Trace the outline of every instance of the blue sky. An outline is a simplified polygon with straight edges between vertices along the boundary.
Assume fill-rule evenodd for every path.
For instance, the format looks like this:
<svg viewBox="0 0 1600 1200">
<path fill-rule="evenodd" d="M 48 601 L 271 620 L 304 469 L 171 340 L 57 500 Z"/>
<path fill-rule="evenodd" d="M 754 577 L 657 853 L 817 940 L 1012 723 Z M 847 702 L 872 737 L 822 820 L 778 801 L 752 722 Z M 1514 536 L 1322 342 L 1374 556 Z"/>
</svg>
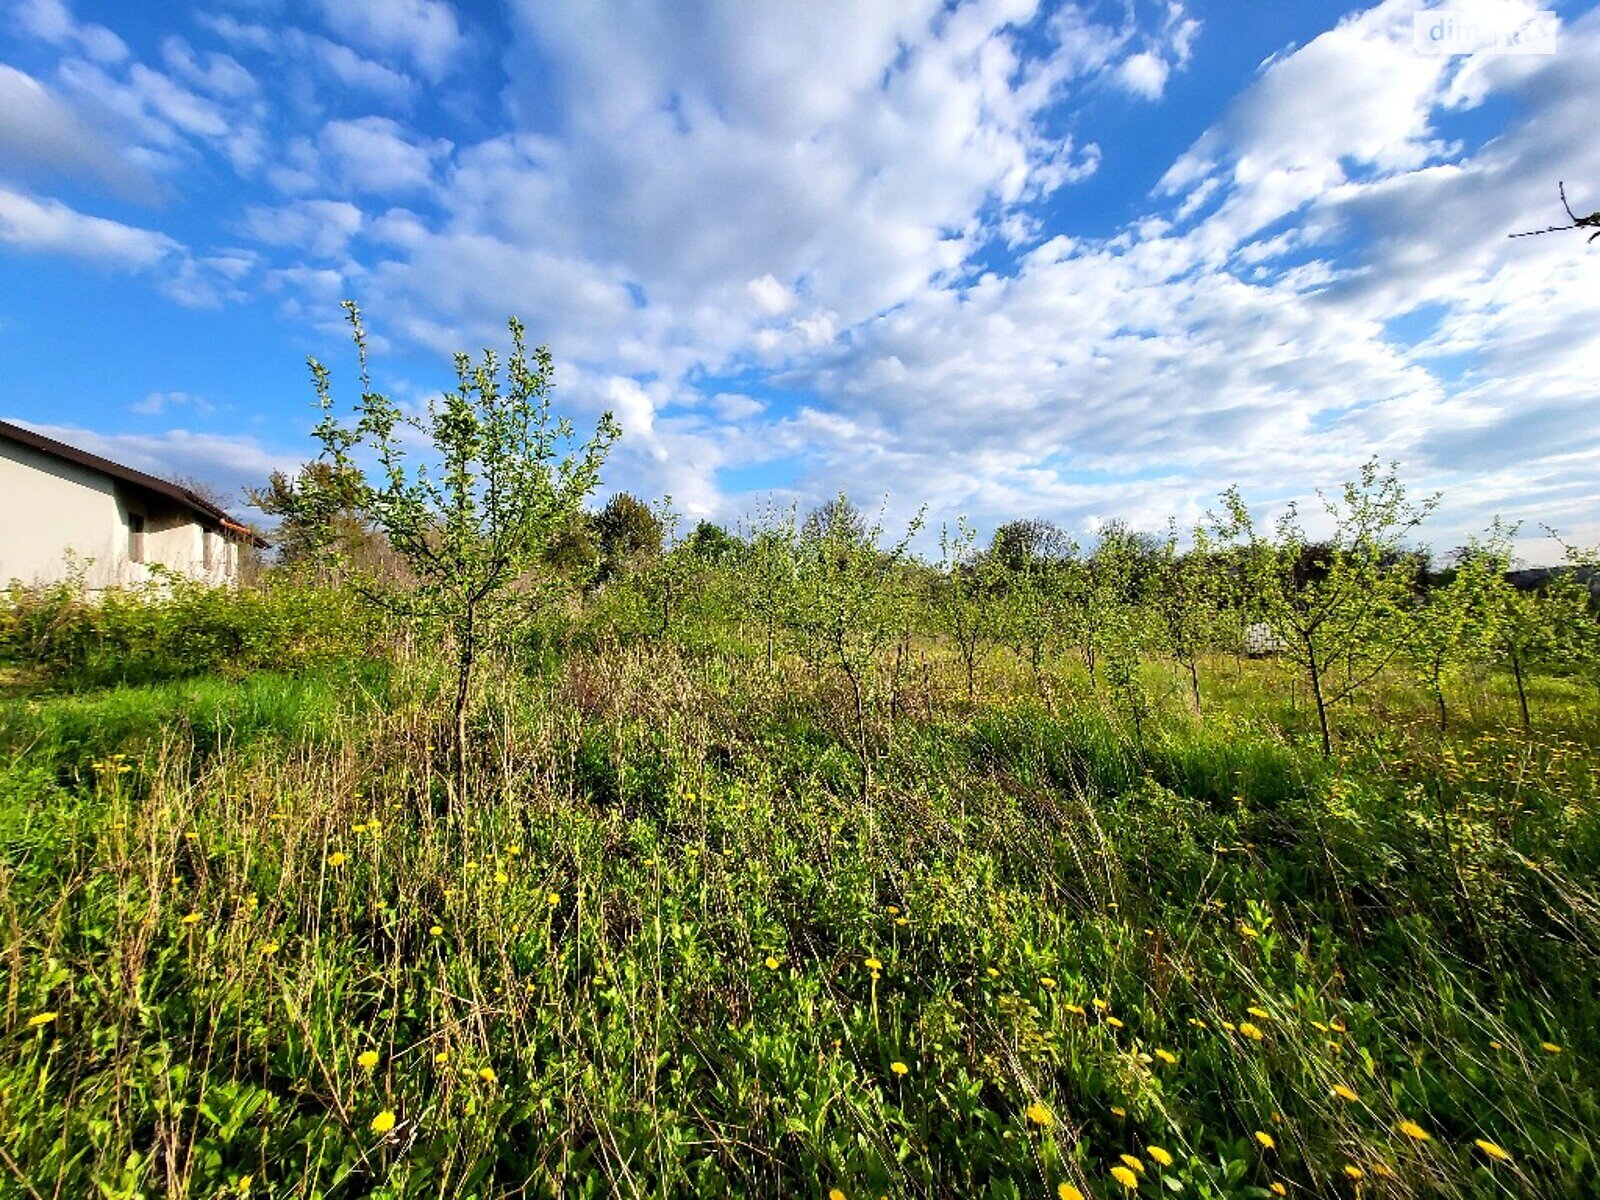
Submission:
<svg viewBox="0 0 1600 1200">
<path fill-rule="evenodd" d="M 1414 4 L 1036 3 L 1032 0 L 800 4 L 379 0 L 241 0 L 206 5 L 15 0 L 0 17 L 0 414 L 145 468 L 241 487 L 310 456 L 307 354 L 349 367 L 337 301 L 357 298 L 377 336 L 379 381 L 412 404 L 448 383 L 449 351 L 499 343 L 512 312 L 557 353 L 561 404 L 581 422 L 614 408 L 625 429 L 606 484 L 673 498 L 687 515 L 733 520 L 768 497 L 809 504 L 842 488 L 899 519 L 926 502 L 933 525 L 965 513 L 984 528 L 1016 515 L 1049 517 L 1083 534 L 1110 516 L 1153 527 L 1196 519 L 1230 482 L 1267 507 L 1346 479 L 1369 454 L 1399 460 L 1416 486 L 1446 491 L 1431 539 L 1446 546 L 1499 513 L 1599 541 L 1600 250 L 1571 235 L 1507 241 L 1506 232 L 1556 222 L 1558 178 L 1582 212 L 1600 208 L 1600 13 L 1561 3 L 1552 53 L 1431 55 L 1413 46 Z M 1471 0 L 1453 6 L 1487 28 L 1526 18 L 1533 5 Z"/>
</svg>

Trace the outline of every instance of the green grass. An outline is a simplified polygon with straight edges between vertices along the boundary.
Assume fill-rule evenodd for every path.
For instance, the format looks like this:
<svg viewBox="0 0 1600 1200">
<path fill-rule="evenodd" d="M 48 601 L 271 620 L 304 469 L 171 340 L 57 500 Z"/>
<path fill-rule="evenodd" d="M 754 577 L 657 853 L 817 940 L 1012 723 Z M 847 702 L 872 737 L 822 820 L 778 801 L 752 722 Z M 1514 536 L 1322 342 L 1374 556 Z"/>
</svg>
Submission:
<svg viewBox="0 0 1600 1200">
<path fill-rule="evenodd" d="M 771 680 L 754 660 L 632 650 L 578 655 L 536 674 L 496 671 L 477 710 L 473 801 L 451 807 L 430 669 L 418 665 L 186 682 L 0 701 L 0 739 L 14 763 L 0 778 L 0 916 L 7 984 L 0 1063 L 1 1195 L 180 1196 L 957 1196 L 1123 1195 L 1121 1154 L 1139 1159 L 1138 1195 L 1299 1196 L 1592 1196 L 1600 1135 L 1598 716 L 1592 689 L 1542 680 L 1531 737 L 1515 729 L 1503 680 L 1475 681 L 1454 731 L 1439 735 L 1426 700 L 1397 682 L 1339 714 L 1342 758 L 1324 761 L 1275 663 L 1207 663 L 1207 718 L 1195 721 L 1170 673 L 1151 673 L 1157 711 L 1137 745 L 1113 704 L 1064 668 L 1046 705 L 1021 671 L 996 658 L 974 708 L 954 670 L 942 668 L 880 728 L 875 786 L 864 802 L 839 694 L 798 669 Z"/>
</svg>

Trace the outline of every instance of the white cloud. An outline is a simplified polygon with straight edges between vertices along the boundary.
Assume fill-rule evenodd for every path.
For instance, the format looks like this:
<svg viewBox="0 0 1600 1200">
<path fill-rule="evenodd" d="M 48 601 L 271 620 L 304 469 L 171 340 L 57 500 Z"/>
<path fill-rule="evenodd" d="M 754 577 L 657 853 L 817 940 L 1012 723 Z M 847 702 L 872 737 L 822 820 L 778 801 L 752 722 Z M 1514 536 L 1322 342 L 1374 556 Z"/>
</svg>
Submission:
<svg viewBox="0 0 1600 1200">
<path fill-rule="evenodd" d="M 430 80 L 439 81 L 462 54 L 467 41 L 451 5 L 443 0 L 320 0 L 319 7 L 329 27 L 345 39 L 376 54 L 409 59 Z"/>
<path fill-rule="evenodd" d="M 107 435 L 74 426 L 17 421 L 37 433 L 159 477 L 194 479 L 214 486 L 223 494 L 234 498 L 227 507 L 243 513 L 242 490 L 263 485 L 274 470 L 294 471 L 301 461 L 293 455 L 270 451 L 254 438 L 200 433 L 176 428 L 161 433 Z"/>
<path fill-rule="evenodd" d="M 114 191 L 129 198 L 151 198 L 155 187 L 147 174 L 125 160 L 113 140 L 85 122 L 72 107 L 30 75 L 0 63 L 0 177 L 41 172 L 71 176 L 105 184 Z"/>
<path fill-rule="evenodd" d="M 1131 56 L 1122 62 L 1118 72 L 1118 79 L 1127 90 L 1148 99 L 1159 99 L 1163 94 L 1170 69 L 1165 60 L 1155 53 L 1146 51 Z"/>
<path fill-rule="evenodd" d="M 214 406 L 202 397 L 182 391 L 153 391 L 129 406 L 131 412 L 144 416 L 158 416 L 175 409 L 186 409 L 201 415 L 208 415 L 215 411 Z"/>
<path fill-rule="evenodd" d="M 238 100 L 254 96 L 258 90 L 257 81 L 238 61 L 228 54 L 214 51 L 198 52 L 182 37 L 172 36 L 162 40 L 162 56 L 169 69 L 201 92 L 225 100 Z"/>
<path fill-rule="evenodd" d="M 167 235 L 79 212 L 56 200 L 39 200 L 0 187 L 0 242 L 23 250 L 64 255 L 124 269 L 148 268 L 181 251 L 182 247 Z"/>
<path fill-rule="evenodd" d="M 309 199 L 278 206 L 252 206 L 245 211 L 241 226 L 243 234 L 265 245 L 298 247 L 317 259 L 334 259 L 344 254 L 352 237 L 361 231 L 365 218 L 361 208 L 347 201 Z"/>
<path fill-rule="evenodd" d="M 407 74 L 362 56 L 348 46 L 296 30 L 291 32 L 286 40 L 291 54 L 303 56 L 319 67 L 345 88 L 354 89 L 398 105 L 409 103 L 415 91 L 415 83 Z"/>
<path fill-rule="evenodd" d="M 769 273 L 757 279 L 752 279 L 746 286 L 751 300 L 755 305 L 758 311 L 767 316 L 779 316 L 788 311 L 795 304 L 795 295 L 791 288 L 781 283 Z"/>
<path fill-rule="evenodd" d="M 120 62 L 128 56 L 128 48 L 122 40 L 104 26 L 77 22 L 63 0 L 17 0 L 11 18 L 23 31 L 51 44 L 74 47 L 98 62 L 107 63 Z"/>
<path fill-rule="evenodd" d="M 385 194 L 428 191 L 434 187 L 436 170 L 452 149 L 450 141 L 417 137 L 399 123 L 386 117 L 370 116 L 351 120 L 334 120 L 325 125 L 314 142 L 303 137 L 290 145 L 285 164 L 273 170 L 270 177 L 282 191 L 303 192 L 333 184 L 352 193 Z"/>
</svg>

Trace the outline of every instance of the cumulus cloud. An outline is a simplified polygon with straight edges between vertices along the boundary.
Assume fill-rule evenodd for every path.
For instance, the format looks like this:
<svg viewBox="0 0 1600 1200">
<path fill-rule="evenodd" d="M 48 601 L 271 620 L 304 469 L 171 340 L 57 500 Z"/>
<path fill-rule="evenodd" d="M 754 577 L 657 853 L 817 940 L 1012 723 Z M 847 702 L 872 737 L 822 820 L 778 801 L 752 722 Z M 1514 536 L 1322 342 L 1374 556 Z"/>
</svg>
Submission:
<svg viewBox="0 0 1600 1200">
<path fill-rule="evenodd" d="M 0 242 L 26 251 L 60 254 L 122 269 L 148 268 L 183 250 L 179 243 L 163 234 L 76 211 L 59 201 L 35 198 L 0 187 Z"/>
<path fill-rule="evenodd" d="M 24 32 L 52 44 L 71 47 L 102 63 L 115 63 L 127 58 L 129 51 L 123 40 L 104 26 L 76 21 L 64 0 L 18 0 L 12 12 L 12 20 Z"/>
<path fill-rule="evenodd" d="M 453 8 L 446 0 L 321 0 L 319 7 L 328 26 L 345 39 L 380 56 L 409 59 L 430 80 L 437 81 L 445 75 L 463 51 L 467 41 Z"/>
<path fill-rule="evenodd" d="M 146 396 L 130 405 L 130 411 L 141 416 L 158 416 L 173 410 L 184 409 L 203 415 L 208 415 L 214 411 L 214 406 L 202 397 L 187 392 L 174 390 L 165 392 L 156 391 L 148 392 Z"/>
<path fill-rule="evenodd" d="M 372 116 L 327 122 L 315 139 L 299 138 L 291 146 L 284 163 L 271 172 L 272 181 L 285 192 L 303 192 L 332 183 L 352 194 L 387 194 L 426 191 L 434 187 L 437 167 L 453 148 L 447 140 L 418 137 L 399 123 L 387 117 Z"/>
<path fill-rule="evenodd" d="M 83 120 L 74 108 L 32 76 L 0 63 L 0 175 L 23 176 L 35 174 L 62 175 L 102 183 L 124 197 L 146 199 L 154 196 L 154 184 L 146 173 L 126 161 L 112 139 Z"/>
<path fill-rule="evenodd" d="M 1127 90 L 1151 100 L 1160 98 L 1164 91 L 1169 71 L 1168 64 L 1159 55 L 1146 51 L 1131 56 L 1122 62 L 1118 72 L 1118 79 Z"/>
<path fill-rule="evenodd" d="M 216 488 L 219 493 L 237 498 L 228 506 L 237 512 L 244 512 L 243 490 L 263 485 L 274 470 L 294 471 L 300 463 L 294 455 L 272 451 L 256 439 L 246 436 L 208 434 L 179 428 L 151 434 L 104 434 L 75 426 L 15 420 L 19 424 L 42 435 L 158 477 L 199 480 Z"/>
<path fill-rule="evenodd" d="M 246 210 L 240 228 L 246 236 L 266 245 L 299 248 L 317 259 L 333 259 L 343 255 L 353 237 L 362 230 L 365 219 L 362 209 L 350 202 L 321 199 L 308 199 L 277 206 L 252 206 Z"/>
</svg>

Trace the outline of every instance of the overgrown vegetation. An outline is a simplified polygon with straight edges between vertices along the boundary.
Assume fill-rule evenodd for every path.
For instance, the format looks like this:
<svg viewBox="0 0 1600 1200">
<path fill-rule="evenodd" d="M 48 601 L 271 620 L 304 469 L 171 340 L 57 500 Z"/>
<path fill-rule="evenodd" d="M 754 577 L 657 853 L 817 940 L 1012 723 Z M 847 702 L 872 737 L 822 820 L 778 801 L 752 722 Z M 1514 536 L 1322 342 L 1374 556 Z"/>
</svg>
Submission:
<svg viewBox="0 0 1600 1200">
<path fill-rule="evenodd" d="M 392 532 L 349 459 L 273 489 L 295 519 L 296 552 L 257 590 L 206 593 L 179 585 L 87 603 L 68 590 L 12 594 L 0 630 L 10 689 L 0 704 L 0 912 L 7 986 L 0 1024 L 0 1194 L 39 1196 L 1197 1196 L 1592 1196 L 1600 1143 L 1600 721 L 1589 594 L 1574 571 L 1519 591 L 1508 576 L 1510 531 L 1499 527 L 1436 573 L 1407 544 L 1422 509 L 1376 464 L 1343 492 L 1322 541 L 1288 517 L 1264 534 L 1235 494 L 1189 539 L 1109 526 L 1086 552 L 1038 521 L 1006 525 L 986 547 L 965 524 L 946 531 L 937 566 L 841 497 L 805 519 L 769 509 L 736 534 L 704 524 L 680 540 L 669 507 L 614 500 L 596 521 L 566 492 L 513 549 L 538 582 L 517 571 L 463 686 L 460 605 L 392 602 L 396 589 L 436 587 L 417 566 L 449 544 L 453 510 L 468 574 L 496 531 L 438 498 L 398 492 L 415 550 L 389 578 L 322 555 L 328 545 Z M 490 388 L 465 372 L 448 433 L 469 449 Z"/>
</svg>

